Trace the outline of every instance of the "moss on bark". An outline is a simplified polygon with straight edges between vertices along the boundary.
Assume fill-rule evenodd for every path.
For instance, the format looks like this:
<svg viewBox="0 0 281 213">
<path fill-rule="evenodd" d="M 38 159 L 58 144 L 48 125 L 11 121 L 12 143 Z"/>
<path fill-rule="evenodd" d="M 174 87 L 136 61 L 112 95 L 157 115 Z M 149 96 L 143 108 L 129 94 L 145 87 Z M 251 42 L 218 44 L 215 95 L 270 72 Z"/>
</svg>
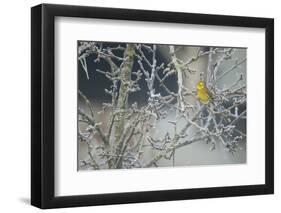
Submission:
<svg viewBox="0 0 281 213">
<path fill-rule="evenodd" d="M 134 61 L 135 49 L 135 45 L 133 44 L 128 44 L 125 51 L 124 52 L 124 56 L 125 60 L 121 68 L 120 79 L 121 77 L 121 82 L 119 90 L 117 104 L 117 108 L 120 112 L 117 116 L 115 126 L 115 134 L 116 154 L 118 155 L 120 154 L 123 146 L 124 141 L 120 141 L 122 135 L 124 131 L 125 121 L 124 114 L 125 116 L 125 111 L 127 107 L 128 94 L 128 90 L 129 84 L 131 80 L 131 74 L 133 66 Z"/>
</svg>

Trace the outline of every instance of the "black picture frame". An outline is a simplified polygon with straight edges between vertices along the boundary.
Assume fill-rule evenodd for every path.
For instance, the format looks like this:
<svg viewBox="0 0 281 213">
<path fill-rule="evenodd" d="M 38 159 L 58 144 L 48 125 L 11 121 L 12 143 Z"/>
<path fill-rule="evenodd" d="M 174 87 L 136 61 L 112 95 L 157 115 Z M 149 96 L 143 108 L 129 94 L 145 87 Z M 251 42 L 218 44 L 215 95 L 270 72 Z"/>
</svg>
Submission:
<svg viewBox="0 0 281 213">
<path fill-rule="evenodd" d="M 42 4 L 31 8 L 31 115 L 31 204 L 43 209 L 50 208 L 71 207 L 97 205 L 129 203 L 162 201 L 205 198 L 215 198 L 220 197 L 270 194 L 274 193 L 274 20 L 269 18 L 262 18 L 231 16 L 155 11 L 104 8 L 98 7 L 73 6 L 46 4 Z M 154 22 L 228 26 L 259 28 L 265 29 L 266 38 L 265 59 L 265 70 L 266 100 L 265 119 L 266 123 L 265 150 L 265 184 L 257 185 L 231 186 L 207 188 L 169 190 L 122 193 L 63 196 L 57 197 L 54 195 L 55 183 L 54 157 L 55 145 L 55 108 L 54 61 L 55 57 L 54 36 L 54 21 L 57 16 L 69 17 L 92 18 Z"/>
</svg>

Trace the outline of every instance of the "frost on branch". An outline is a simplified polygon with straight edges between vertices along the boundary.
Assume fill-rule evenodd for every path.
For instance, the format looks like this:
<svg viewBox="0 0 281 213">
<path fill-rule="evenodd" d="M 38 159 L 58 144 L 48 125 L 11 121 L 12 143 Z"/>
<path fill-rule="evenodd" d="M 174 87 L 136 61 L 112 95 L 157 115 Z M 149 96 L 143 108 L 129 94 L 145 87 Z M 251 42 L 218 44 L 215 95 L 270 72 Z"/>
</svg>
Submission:
<svg viewBox="0 0 281 213">
<path fill-rule="evenodd" d="M 246 49 L 239 48 L 205 47 L 198 47 L 150 44 L 134 44 L 82 41 L 78 45 L 78 60 L 79 64 L 78 73 L 79 80 L 78 103 L 78 149 L 79 170 L 133 168 L 141 168 L 165 166 L 205 165 L 235 163 L 244 163 L 246 158 Z M 197 85 L 201 80 L 211 95 L 209 103 L 203 103 L 197 95 Z"/>
</svg>

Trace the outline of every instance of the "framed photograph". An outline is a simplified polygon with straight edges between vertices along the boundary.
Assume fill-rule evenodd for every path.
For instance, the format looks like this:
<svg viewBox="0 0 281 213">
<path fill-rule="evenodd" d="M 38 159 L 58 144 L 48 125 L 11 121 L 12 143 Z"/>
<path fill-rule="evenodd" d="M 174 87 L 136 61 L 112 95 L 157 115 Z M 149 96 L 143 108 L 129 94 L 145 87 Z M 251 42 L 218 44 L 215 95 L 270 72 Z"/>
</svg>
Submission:
<svg viewBox="0 0 281 213">
<path fill-rule="evenodd" d="M 31 204 L 40 208 L 52 208 L 190 199 L 267 194 L 273 194 L 274 187 L 274 20 L 269 18 L 261 18 L 122 9 L 42 4 L 31 8 L 31 19 L 32 61 L 31 66 L 32 88 L 31 193 Z"/>
</svg>

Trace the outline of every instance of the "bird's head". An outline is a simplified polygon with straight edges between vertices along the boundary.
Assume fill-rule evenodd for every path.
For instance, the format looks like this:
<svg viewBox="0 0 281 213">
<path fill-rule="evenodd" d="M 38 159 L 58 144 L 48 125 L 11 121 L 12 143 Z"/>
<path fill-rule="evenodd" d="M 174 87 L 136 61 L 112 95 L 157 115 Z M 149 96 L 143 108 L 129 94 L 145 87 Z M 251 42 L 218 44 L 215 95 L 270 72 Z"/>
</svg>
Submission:
<svg viewBox="0 0 281 213">
<path fill-rule="evenodd" d="M 197 86 L 196 86 L 198 90 L 200 90 L 204 88 L 205 86 L 204 82 L 203 81 L 199 81 L 197 84 Z"/>
</svg>

